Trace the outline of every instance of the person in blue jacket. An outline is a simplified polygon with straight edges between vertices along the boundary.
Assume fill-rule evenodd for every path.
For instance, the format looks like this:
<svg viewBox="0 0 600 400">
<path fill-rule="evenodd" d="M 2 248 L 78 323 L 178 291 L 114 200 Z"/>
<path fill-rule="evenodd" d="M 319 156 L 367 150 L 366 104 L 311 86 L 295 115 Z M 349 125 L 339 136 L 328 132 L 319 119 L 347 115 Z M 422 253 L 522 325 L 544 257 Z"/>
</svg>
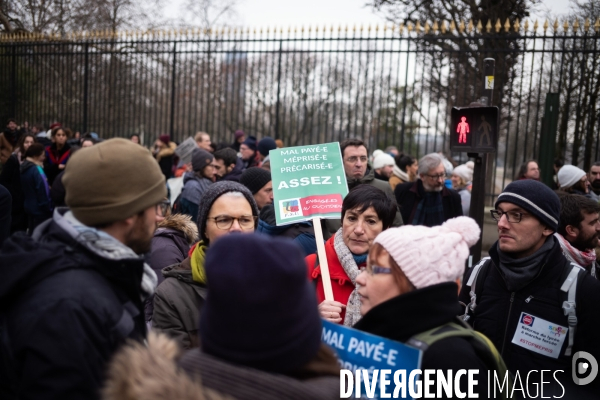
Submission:
<svg viewBox="0 0 600 400">
<path fill-rule="evenodd" d="M 21 184 L 24 195 L 24 205 L 25 211 L 28 217 L 28 232 L 32 232 L 34 228 L 47 219 L 51 217 L 53 208 L 50 196 L 48 181 L 43 167 L 45 156 L 45 150 L 43 145 L 39 143 L 33 143 L 27 150 L 24 155 L 25 159 L 20 167 L 21 177 Z"/>
</svg>

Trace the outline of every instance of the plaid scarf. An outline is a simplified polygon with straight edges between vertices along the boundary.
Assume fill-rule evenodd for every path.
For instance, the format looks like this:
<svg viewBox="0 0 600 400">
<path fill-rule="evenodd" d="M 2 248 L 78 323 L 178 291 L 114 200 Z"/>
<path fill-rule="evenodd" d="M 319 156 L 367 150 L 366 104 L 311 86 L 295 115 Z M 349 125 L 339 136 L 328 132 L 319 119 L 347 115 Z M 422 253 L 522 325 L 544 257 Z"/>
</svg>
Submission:
<svg viewBox="0 0 600 400">
<path fill-rule="evenodd" d="M 423 225 L 429 227 L 437 226 L 443 224 L 444 220 L 444 216 L 441 192 L 425 192 L 425 196 L 418 204 L 411 225 Z"/>
<path fill-rule="evenodd" d="M 596 260 L 596 254 L 594 249 L 589 249 L 585 251 L 582 251 L 575 248 L 561 235 L 558 233 L 554 233 L 555 237 L 557 238 L 559 242 L 564 255 L 568 260 L 588 269 Z"/>
</svg>

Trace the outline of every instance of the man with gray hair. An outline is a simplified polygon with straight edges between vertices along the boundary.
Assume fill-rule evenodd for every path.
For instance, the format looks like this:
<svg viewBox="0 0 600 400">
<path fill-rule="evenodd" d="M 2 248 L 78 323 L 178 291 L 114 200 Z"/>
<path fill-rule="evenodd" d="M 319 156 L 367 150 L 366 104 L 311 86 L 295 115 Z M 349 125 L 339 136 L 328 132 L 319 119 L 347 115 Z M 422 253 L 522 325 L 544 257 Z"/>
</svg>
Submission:
<svg viewBox="0 0 600 400">
<path fill-rule="evenodd" d="M 444 184 L 446 173 L 442 157 L 436 153 L 426 155 L 419 160 L 418 179 L 414 182 L 408 182 L 397 186 L 395 190 L 396 201 L 399 205 L 403 220 L 406 224 L 417 225 L 424 225 L 430 227 L 440 225 L 449 219 L 463 215 L 460 196 L 455 190 L 447 188 Z"/>
</svg>

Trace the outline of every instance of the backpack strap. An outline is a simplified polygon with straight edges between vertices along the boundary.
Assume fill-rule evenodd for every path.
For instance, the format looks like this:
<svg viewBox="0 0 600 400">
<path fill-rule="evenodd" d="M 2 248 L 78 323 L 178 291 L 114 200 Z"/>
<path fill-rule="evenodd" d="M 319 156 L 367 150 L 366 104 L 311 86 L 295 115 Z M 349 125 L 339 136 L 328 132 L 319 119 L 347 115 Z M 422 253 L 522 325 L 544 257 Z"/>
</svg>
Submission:
<svg viewBox="0 0 600 400">
<path fill-rule="evenodd" d="M 507 376 L 508 370 L 501 356 L 491 340 L 481 333 L 476 331 L 471 328 L 459 317 L 456 322 L 450 322 L 443 325 L 421 333 L 410 338 L 406 343 L 425 352 L 430 347 L 436 342 L 447 338 L 456 337 L 461 337 L 467 339 L 472 346 L 476 353 L 485 363 L 490 368 L 497 372 L 499 377 Z M 507 399 L 509 390 L 512 386 L 512 378 L 508 375 L 508 386 L 502 390 L 503 399 Z"/>
<path fill-rule="evenodd" d="M 487 265 L 489 265 L 488 261 L 492 262 L 490 257 L 485 257 L 479 261 L 479 263 L 474 266 L 471 274 L 467 282 L 466 286 L 470 288 L 469 294 L 470 298 L 470 303 L 465 306 L 465 313 L 462 317 L 463 321 L 467 321 L 470 319 L 469 310 L 474 311 L 476 307 L 477 294 L 476 290 L 477 286 L 477 279 L 482 269 L 487 269 Z"/>
<path fill-rule="evenodd" d="M 572 268 L 566 279 L 561 286 L 561 291 L 567 293 L 567 300 L 563 302 L 562 307 L 564 315 L 568 317 L 569 332 L 568 345 L 565 352 L 565 356 L 571 356 L 574 340 L 575 330 L 577 325 L 576 306 L 576 292 L 579 273 L 583 268 L 578 265 L 571 262 Z"/>
</svg>

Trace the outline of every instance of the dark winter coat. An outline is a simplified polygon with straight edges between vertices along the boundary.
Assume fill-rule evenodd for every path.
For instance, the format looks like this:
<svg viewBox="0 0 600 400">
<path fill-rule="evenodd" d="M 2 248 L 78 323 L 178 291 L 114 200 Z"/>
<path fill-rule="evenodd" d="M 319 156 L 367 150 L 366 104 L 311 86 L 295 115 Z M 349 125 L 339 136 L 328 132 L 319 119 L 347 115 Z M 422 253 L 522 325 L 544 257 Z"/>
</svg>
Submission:
<svg viewBox="0 0 600 400">
<path fill-rule="evenodd" d="M 46 156 L 44 164 L 44 168 L 48 181 L 48 182 L 51 187 L 55 179 L 60 173 L 63 169 L 59 168 L 60 165 L 66 165 L 71 154 L 71 148 L 67 142 L 60 150 L 57 148 L 55 142 L 51 145 L 46 147 Z"/>
<path fill-rule="evenodd" d="M 339 399 L 339 368 L 330 350 L 322 348 L 314 361 L 303 370 L 307 372 L 303 379 L 277 374 L 270 373 L 247 367 L 231 364 L 195 349 L 187 352 L 182 356 L 176 344 L 165 336 L 150 333 L 147 346 L 137 343 L 124 347 L 111 363 L 108 380 L 104 392 L 104 400 L 123 400 L 140 399 L 155 400 L 162 399 L 195 400 L 201 399 L 212 400 L 282 400 L 303 400 L 307 399 L 320 400 Z"/>
<path fill-rule="evenodd" d="M 514 373 L 518 370 L 523 378 L 530 370 L 562 370 L 566 372 L 557 374 L 566 392 L 565 398 L 583 398 L 581 392 L 592 391 L 599 393 L 600 380 L 596 379 L 592 384 L 585 386 L 575 386 L 571 378 L 571 358 L 564 355 L 568 340 L 567 336 L 558 359 L 530 351 L 512 342 L 522 312 L 568 328 L 568 321 L 563 312 L 562 305 L 567 296 L 559 289 L 573 267 L 563 255 L 557 240 L 542 263 L 541 269 L 536 278 L 518 292 L 509 292 L 499 267 L 499 258 L 496 244 L 490 250 L 491 262 L 478 277 L 476 290 L 479 294 L 476 300 L 477 305 L 469 320 L 473 327 L 490 338 L 500 352 L 510 370 Z M 598 318 L 598 304 L 600 304 L 600 282 L 586 272 L 577 289 L 576 308 L 578 322 L 576 327 L 573 354 L 578 351 L 585 351 L 591 354 L 600 361 L 600 342 L 597 337 L 600 330 L 600 318 Z M 466 304 L 470 303 L 469 289 L 466 284 L 473 269 L 469 269 L 465 275 L 459 299 Z M 561 395 L 563 389 L 550 377 L 551 384 L 546 384 L 544 388 L 544 396 Z"/>
<path fill-rule="evenodd" d="M 6 238 L 7 239 L 10 234 L 11 226 L 11 214 L 12 198 L 10 192 L 2 185 L 0 185 L 0 247 Z"/>
<path fill-rule="evenodd" d="M 180 213 L 188 215 L 195 219 L 197 217 L 199 205 L 203 194 L 208 186 L 214 182 L 204 177 L 199 177 L 194 173 L 186 173 L 183 178 L 184 186 L 180 195 L 180 202 L 181 206 Z"/>
<path fill-rule="evenodd" d="M 167 334 L 171 338 L 175 339 L 182 348 L 187 349 L 198 347 L 199 343 L 198 335 L 200 311 L 207 293 L 207 288 L 193 280 L 190 259 L 186 258 L 183 262 L 164 268 L 162 272 L 165 279 L 157 288 L 154 298 L 154 310 L 152 320 L 152 327 Z"/>
<path fill-rule="evenodd" d="M 20 135 L 18 130 L 11 131 L 10 129 L 6 128 L 0 135 L 0 164 L 5 164 L 8 159 L 13 152 L 16 145 L 19 139 Z"/>
<path fill-rule="evenodd" d="M 145 325 L 141 308 L 141 284 L 144 268 L 143 259 L 124 246 L 116 250 L 113 242 L 99 241 L 97 234 L 80 234 L 61 214 L 67 210 L 62 209 L 50 220 L 39 226 L 31 238 L 20 232 L 6 240 L 0 252 L 0 263 L 4 273 L 0 286 L 0 329 L 3 333 L 0 343 L 0 399 L 99 399 L 99 392 L 104 380 L 105 367 L 115 352 L 128 338 L 142 338 L 145 334 Z"/>
<path fill-rule="evenodd" d="M 313 227 L 311 222 L 301 222 L 293 224 L 280 226 L 276 226 L 276 221 L 274 207 L 271 203 L 263 207 L 260 213 L 260 217 L 256 231 L 271 236 L 286 237 L 294 241 L 302 250 L 305 256 L 316 253 L 316 241 Z"/>
<path fill-rule="evenodd" d="M 409 182 L 398 185 L 394 192 L 403 220 L 405 224 L 411 224 L 419 203 L 425 197 L 425 191 L 422 180 L 418 179 L 414 182 Z M 444 187 L 441 192 L 444 218 L 444 221 L 463 215 L 461 197 L 455 190 Z"/>
<path fill-rule="evenodd" d="M 65 199 L 66 195 L 66 191 L 62 182 L 62 178 L 64 174 L 64 170 L 57 175 L 51 188 L 50 189 L 50 197 L 55 208 L 56 207 L 65 207 L 66 205 Z"/>
<path fill-rule="evenodd" d="M 10 193 L 12 197 L 12 213 L 11 232 L 14 232 L 18 230 L 25 230 L 27 227 L 24 205 L 25 199 L 21 184 L 20 167 L 21 163 L 17 154 L 13 153 L 7 160 L 3 166 L 0 175 L 0 185 L 3 185 Z"/>
<path fill-rule="evenodd" d="M 239 182 L 239 181 L 244 169 L 243 167 L 244 163 L 241 159 L 237 158 L 236 160 L 236 164 L 233 170 L 228 174 L 227 174 L 221 178 L 221 180 L 226 181 L 232 181 Z"/>
<path fill-rule="evenodd" d="M 42 220 L 50 218 L 53 207 L 49 195 L 49 190 L 48 183 L 45 176 L 41 174 L 37 165 L 27 160 L 20 165 L 21 175 L 21 184 L 25 198 L 24 205 L 25 212 L 30 216 L 38 220 Z"/>
<path fill-rule="evenodd" d="M 361 184 L 365 184 L 373 186 L 383 191 L 392 198 L 394 198 L 394 194 L 391 189 L 389 183 L 375 178 L 374 170 L 369 166 L 364 176 L 359 179 L 355 179 L 347 178 L 348 188 L 350 190 Z M 340 219 L 326 219 L 321 221 L 324 228 L 324 239 L 326 240 L 334 234 L 342 225 Z M 401 215 L 400 211 L 397 211 L 392 227 L 397 227 L 401 226 L 406 222 L 403 222 L 403 215 Z"/>
<path fill-rule="evenodd" d="M 414 336 L 450 322 L 456 322 L 461 309 L 458 303 L 456 283 L 448 282 L 419 289 L 390 299 L 374 307 L 368 312 L 353 326 L 356 329 L 396 341 L 405 342 Z M 464 337 L 452 337 L 439 340 L 432 344 L 423 354 L 421 369 L 451 370 L 455 372 L 460 369 L 475 370 L 480 371 L 477 376 L 478 384 L 475 388 L 475 393 L 479 393 L 479 398 L 487 398 L 487 372 L 489 368 L 476 352 L 471 343 Z M 467 392 L 467 377 L 463 376 L 461 380 L 461 391 Z M 431 389 L 431 393 L 436 393 L 438 389 Z"/>
</svg>

